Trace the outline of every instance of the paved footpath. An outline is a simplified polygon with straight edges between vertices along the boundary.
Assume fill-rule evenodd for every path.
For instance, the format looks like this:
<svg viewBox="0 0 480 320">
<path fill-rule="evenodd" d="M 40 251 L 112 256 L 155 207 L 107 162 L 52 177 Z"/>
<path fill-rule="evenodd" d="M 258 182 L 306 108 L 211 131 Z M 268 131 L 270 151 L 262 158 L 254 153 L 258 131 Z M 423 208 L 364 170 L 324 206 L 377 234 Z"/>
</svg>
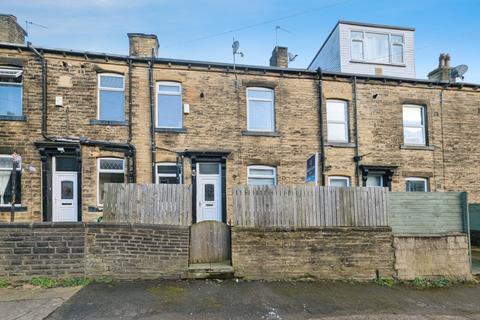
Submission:
<svg viewBox="0 0 480 320">
<path fill-rule="evenodd" d="M 15 288 L 6 288 L 0 289 L 0 320 L 43 320 L 59 307 L 73 295 L 81 289 L 81 287 L 60 288 L 48 289 L 44 289 L 36 287 L 26 286 Z"/>
<path fill-rule="evenodd" d="M 449 288 L 416 290 L 404 287 L 385 288 L 371 283 L 359 284 L 324 282 L 238 282 L 230 280 L 220 282 L 212 281 L 154 281 L 128 282 L 109 284 L 92 284 L 82 289 L 47 318 L 51 320 L 70 319 L 95 319 L 99 320 L 116 319 L 254 319 L 276 320 L 281 319 L 365 320 L 391 319 L 396 320 L 441 320 L 480 319 L 480 285 L 457 286 Z"/>
</svg>

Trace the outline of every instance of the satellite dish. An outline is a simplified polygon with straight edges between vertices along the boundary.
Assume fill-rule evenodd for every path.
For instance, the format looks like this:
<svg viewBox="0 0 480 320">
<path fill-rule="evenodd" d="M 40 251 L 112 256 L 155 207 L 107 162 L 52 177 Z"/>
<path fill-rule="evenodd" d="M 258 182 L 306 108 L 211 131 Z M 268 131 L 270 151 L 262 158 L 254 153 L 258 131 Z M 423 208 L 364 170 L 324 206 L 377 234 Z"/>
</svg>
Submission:
<svg viewBox="0 0 480 320">
<path fill-rule="evenodd" d="M 452 69 L 451 73 L 451 77 L 455 79 L 455 78 L 459 78 L 463 79 L 464 78 L 463 76 L 468 70 L 468 66 L 464 64 L 457 66 L 453 68 Z"/>
<path fill-rule="evenodd" d="M 289 62 L 291 62 L 295 60 L 298 55 L 299 54 L 294 54 L 289 52 L 288 55 Z"/>
<path fill-rule="evenodd" d="M 236 54 L 238 52 L 239 46 L 239 41 L 234 41 L 232 45 L 233 53 L 234 54 Z"/>
</svg>

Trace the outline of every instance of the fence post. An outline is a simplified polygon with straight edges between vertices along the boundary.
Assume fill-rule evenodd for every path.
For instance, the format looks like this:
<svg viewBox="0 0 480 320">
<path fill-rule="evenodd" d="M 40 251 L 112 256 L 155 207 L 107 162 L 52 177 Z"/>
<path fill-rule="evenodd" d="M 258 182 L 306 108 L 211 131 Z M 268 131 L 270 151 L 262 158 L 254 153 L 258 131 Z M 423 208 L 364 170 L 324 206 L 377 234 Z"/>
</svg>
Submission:
<svg viewBox="0 0 480 320">
<path fill-rule="evenodd" d="M 462 208 L 464 220 L 464 227 L 467 234 L 468 248 L 469 259 L 470 267 L 470 273 L 472 270 L 472 259 L 471 246 L 470 225 L 469 211 L 468 198 L 468 193 L 466 192 L 461 192 L 460 196 L 461 198 Z"/>
</svg>

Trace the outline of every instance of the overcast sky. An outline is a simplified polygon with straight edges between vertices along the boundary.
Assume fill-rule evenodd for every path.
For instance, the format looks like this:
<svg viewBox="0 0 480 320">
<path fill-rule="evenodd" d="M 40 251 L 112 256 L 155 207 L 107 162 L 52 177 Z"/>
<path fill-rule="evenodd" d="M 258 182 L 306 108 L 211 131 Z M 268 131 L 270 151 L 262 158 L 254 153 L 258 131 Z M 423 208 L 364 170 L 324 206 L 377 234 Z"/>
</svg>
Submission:
<svg viewBox="0 0 480 320">
<path fill-rule="evenodd" d="M 240 41 L 240 48 L 245 54 L 244 58 L 238 58 L 240 64 L 268 65 L 268 61 L 275 43 L 275 26 L 279 26 L 288 31 L 278 31 L 278 44 L 288 46 L 290 52 L 298 54 L 298 58 L 292 63 L 291 67 L 306 68 L 325 39 L 338 20 L 347 20 L 412 27 L 416 28 L 416 65 L 418 78 L 425 78 L 427 73 L 437 66 L 439 52 L 451 53 L 453 65 L 466 64 L 470 67 L 465 77 L 466 82 L 480 83 L 480 0 L 459 0 L 455 1 L 441 0 L 323 0 L 313 1 L 291 0 L 245 0 L 241 1 L 201 0 L 77 0 L 0 0 L 0 12 L 16 15 L 23 28 L 26 20 L 48 27 L 29 25 L 29 41 L 38 46 L 105 52 L 109 53 L 128 54 L 127 32 L 157 33 L 160 44 L 160 57 L 226 62 L 232 62 L 231 45 L 233 36 Z"/>
</svg>

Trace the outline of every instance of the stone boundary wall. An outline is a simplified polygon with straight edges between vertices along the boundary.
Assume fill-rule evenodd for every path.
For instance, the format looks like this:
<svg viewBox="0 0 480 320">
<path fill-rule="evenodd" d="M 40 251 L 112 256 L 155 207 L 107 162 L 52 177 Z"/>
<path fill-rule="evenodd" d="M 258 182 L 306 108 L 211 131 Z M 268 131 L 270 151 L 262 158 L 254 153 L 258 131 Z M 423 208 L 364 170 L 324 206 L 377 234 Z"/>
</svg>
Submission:
<svg viewBox="0 0 480 320">
<path fill-rule="evenodd" d="M 27 280 L 33 277 L 39 276 L 63 278 L 88 276 L 92 278 L 106 276 L 116 279 L 177 278 L 184 277 L 188 267 L 189 228 L 177 226 L 137 225 L 93 223 L 15 223 L 11 224 L 0 224 L 0 277 L 6 277 L 17 280 Z"/>
<path fill-rule="evenodd" d="M 248 228 L 232 227 L 232 263 L 235 270 L 235 276 L 253 279 L 298 279 L 303 278 L 326 279 L 343 279 L 370 280 L 375 278 L 378 272 L 379 276 L 386 277 L 394 276 L 394 268 L 393 235 L 390 227 L 373 227 L 298 228 L 294 229 L 276 228 Z"/>
<path fill-rule="evenodd" d="M 471 278 L 468 239 L 467 234 L 448 234 L 446 235 L 395 235 L 394 239 L 395 257 L 395 268 L 398 278 L 404 280 L 411 280 L 417 278 L 430 278 L 432 279 L 445 277 L 458 280 L 466 280 Z"/>
</svg>

